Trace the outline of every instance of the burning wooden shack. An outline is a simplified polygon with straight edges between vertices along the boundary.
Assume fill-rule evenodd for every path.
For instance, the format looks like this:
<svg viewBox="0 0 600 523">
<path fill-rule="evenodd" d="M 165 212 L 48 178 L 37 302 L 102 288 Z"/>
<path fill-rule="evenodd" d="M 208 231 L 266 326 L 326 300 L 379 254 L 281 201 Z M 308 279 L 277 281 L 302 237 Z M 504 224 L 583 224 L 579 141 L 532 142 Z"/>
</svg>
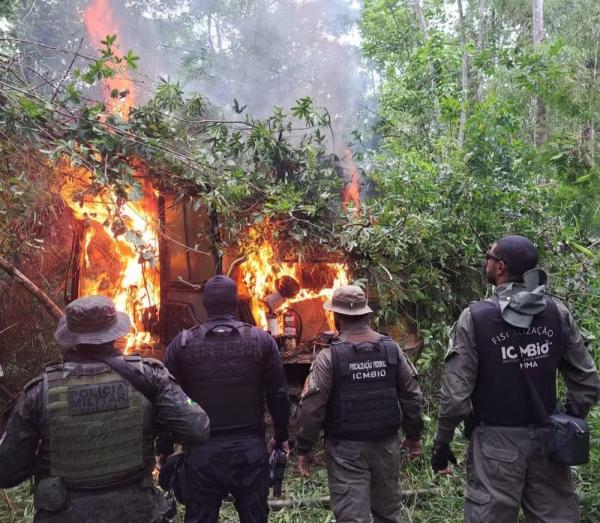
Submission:
<svg viewBox="0 0 600 523">
<path fill-rule="evenodd" d="M 335 328 L 332 314 L 323 310 L 323 303 L 332 296 L 333 290 L 351 280 L 347 261 L 342 253 L 334 254 L 320 250 L 317 245 L 305 247 L 301 258 L 292 245 L 282 240 L 285 225 L 266 221 L 245 231 L 246 243 L 252 247 L 241 252 L 233 248 L 221 253 L 218 247 L 218 215 L 201 204 L 199 197 L 178 200 L 141 159 L 128 158 L 138 195 L 125 198 L 110 188 L 96 185 L 90 170 L 67 159 L 57 164 L 57 175 L 61 184 L 61 196 L 70 209 L 77 225 L 72 244 L 65 296 L 67 302 L 82 295 L 101 294 L 111 297 L 119 309 L 129 314 L 134 330 L 124 340 L 124 350 L 160 358 L 167 343 L 181 330 L 205 321 L 206 313 L 202 304 L 202 284 L 215 274 L 228 274 L 236 281 L 240 295 L 239 318 L 270 332 L 278 342 L 292 388 L 300 385 L 319 349 L 325 346 Z M 103 84 L 107 112 L 126 120 L 136 99 L 135 85 L 124 68 Z M 84 18 L 91 41 L 98 41 L 107 34 L 118 32 L 118 23 L 110 16 L 110 5 L 104 0 L 92 0 Z M 351 162 L 351 152 L 341 161 L 349 179 L 344 196 L 346 202 L 360 203 L 359 173 Z"/>
</svg>

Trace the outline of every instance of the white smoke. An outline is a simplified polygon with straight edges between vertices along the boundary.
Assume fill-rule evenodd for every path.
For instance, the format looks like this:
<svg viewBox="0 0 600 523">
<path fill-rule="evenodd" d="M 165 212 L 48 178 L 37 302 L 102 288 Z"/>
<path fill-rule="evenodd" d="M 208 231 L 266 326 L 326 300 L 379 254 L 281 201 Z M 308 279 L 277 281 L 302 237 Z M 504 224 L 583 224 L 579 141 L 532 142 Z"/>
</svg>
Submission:
<svg viewBox="0 0 600 523">
<path fill-rule="evenodd" d="M 169 3 L 147 1 L 119 7 L 122 30 L 121 40 L 124 47 L 131 48 L 141 56 L 140 67 L 146 77 L 156 80 L 160 76 L 180 81 L 186 91 L 198 91 L 220 107 L 231 107 L 235 98 L 252 115 L 259 117 L 271 114 L 275 105 L 288 110 L 299 97 L 310 96 L 318 106 L 327 107 L 337 134 L 353 128 L 357 104 L 364 89 L 364 78 L 360 64 L 360 38 L 357 25 L 362 5 L 356 0 L 257 0 L 239 3 L 239 12 L 232 7 L 233 1 L 226 10 L 221 6 L 226 3 L 213 0 L 173 0 Z M 113 7 L 120 2 L 112 0 Z"/>
</svg>

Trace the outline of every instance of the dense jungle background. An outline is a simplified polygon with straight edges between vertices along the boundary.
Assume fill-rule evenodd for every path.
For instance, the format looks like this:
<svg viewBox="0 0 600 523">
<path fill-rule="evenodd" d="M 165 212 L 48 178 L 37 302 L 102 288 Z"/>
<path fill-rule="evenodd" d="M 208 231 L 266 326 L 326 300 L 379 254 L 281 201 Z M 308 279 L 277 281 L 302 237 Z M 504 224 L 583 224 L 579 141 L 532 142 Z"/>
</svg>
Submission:
<svg viewBox="0 0 600 523">
<path fill-rule="evenodd" d="M 596 359 L 600 364 L 600 175 L 596 129 L 600 121 L 600 3 L 593 0 L 199 0 L 0 0 L 0 270 L 0 406 L 60 354 L 52 338 L 56 321 L 39 299 L 41 290 L 62 308 L 75 222 L 60 193 L 59 165 L 66 160 L 90 173 L 88 195 L 109 187 L 123 200 L 138 200 L 144 191 L 131 169 L 134 156 L 152 167 L 152 175 L 182 203 L 192 196 L 220 216 L 217 249 L 249 249 L 246 227 L 270 221 L 300 253 L 310 243 L 328 251 L 344 253 L 357 276 L 379 295 L 378 325 L 410 324 L 424 344 L 413 358 L 426 396 L 427 429 L 423 457 L 403 468 L 403 489 L 410 491 L 404 509 L 407 522 L 461 521 L 465 439 L 456 434 L 459 465 L 449 477 L 434 477 L 428 460 L 435 428 L 438 389 L 449 330 L 466 304 L 491 292 L 483 277 L 484 254 L 493 240 L 506 233 L 520 233 L 534 240 L 542 254 L 540 264 L 549 274 L 550 290 L 571 307 Z M 600 522 L 600 408 L 589 415 L 593 434 L 591 464 L 573 469 L 585 522 Z M 32 501 L 26 485 L 0 495 L 0 522 L 32 521 Z M 291 463 L 285 496 L 296 499 L 327 496 L 325 470 L 319 466 L 310 482 L 298 477 Z M 291 506 L 271 514 L 272 521 L 333 522 L 328 509 Z M 102 83 L 128 74 L 137 92 L 128 116 L 107 112 L 107 105 L 132 95 L 118 86 L 106 93 Z M 352 153 L 360 186 L 360 201 L 344 205 L 341 198 Z M 97 19 L 110 10 L 115 18 L 97 38 L 90 33 L 89 10 L 94 3 Z M 22 283 L 16 269 L 35 284 L 34 292 Z M 230 508 L 224 509 L 222 521 L 236 521 Z"/>
</svg>

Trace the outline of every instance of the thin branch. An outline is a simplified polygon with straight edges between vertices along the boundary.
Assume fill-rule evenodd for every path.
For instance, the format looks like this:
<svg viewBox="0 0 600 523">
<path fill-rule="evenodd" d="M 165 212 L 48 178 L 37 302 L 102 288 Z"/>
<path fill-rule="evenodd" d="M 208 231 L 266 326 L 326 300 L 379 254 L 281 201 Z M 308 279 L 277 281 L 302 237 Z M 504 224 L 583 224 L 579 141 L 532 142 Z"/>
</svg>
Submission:
<svg viewBox="0 0 600 523">
<path fill-rule="evenodd" d="M 55 90 L 53 95 L 50 101 L 53 103 L 61 88 L 64 82 L 68 76 L 77 58 L 77 54 L 74 54 L 72 59 L 70 63 L 58 85 Z M 77 52 L 79 52 L 84 39 L 81 37 L 77 48 Z"/>
<path fill-rule="evenodd" d="M 20 322 L 16 322 L 12 324 L 5 328 L 1 331 L 0 330 L 0 335 L 1 335 L 9 330 L 14 327 L 20 324 Z"/>
<path fill-rule="evenodd" d="M 52 46 L 45 44 L 28 40 L 12 37 L 0 37 L 0 41 L 11 41 L 33 45 L 50 50 L 63 53 L 70 54 L 74 54 L 78 57 L 86 59 L 95 63 L 98 59 L 85 54 L 80 53 L 79 51 L 75 51 L 63 48 Z"/>
<path fill-rule="evenodd" d="M 63 315 L 62 311 L 46 293 L 31 281 L 12 264 L 6 259 L 0 256 L 0 268 L 12 277 L 40 302 L 53 318 L 54 318 L 58 321 Z"/>
</svg>

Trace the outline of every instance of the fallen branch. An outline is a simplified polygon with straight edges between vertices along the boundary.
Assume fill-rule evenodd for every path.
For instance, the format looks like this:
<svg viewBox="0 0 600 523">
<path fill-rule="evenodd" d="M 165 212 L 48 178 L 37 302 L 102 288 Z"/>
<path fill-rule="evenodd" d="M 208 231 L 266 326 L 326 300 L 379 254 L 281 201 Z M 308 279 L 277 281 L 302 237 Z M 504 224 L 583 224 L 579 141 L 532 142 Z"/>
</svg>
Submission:
<svg viewBox="0 0 600 523">
<path fill-rule="evenodd" d="M 10 275 L 12 277 L 39 301 L 49 313 L 50 315 L 58 321 L 63 316 L 63 312 L 61 310 L 48 295 L 24 275 L 13 265 L 6 259 L 0 256 L 0 268 Z"/>
<path fill-rule="evenodd" d="M 276 511 L 288 508 L 313 507 L 316 508 L 330 508 L 330 500 L 329 496 L 321 496 L 319 497 L 299 498 L 295 499 L 291 498 L 285 499 L 270 499 L 268 502 L 271 509 Z M 401 493 L 403 498 L 408 498 L 414 496 L 433 495 L 441 493 L 439 488 L 431 488 L 430 489 L 406 490 Z"/>
</svg>

